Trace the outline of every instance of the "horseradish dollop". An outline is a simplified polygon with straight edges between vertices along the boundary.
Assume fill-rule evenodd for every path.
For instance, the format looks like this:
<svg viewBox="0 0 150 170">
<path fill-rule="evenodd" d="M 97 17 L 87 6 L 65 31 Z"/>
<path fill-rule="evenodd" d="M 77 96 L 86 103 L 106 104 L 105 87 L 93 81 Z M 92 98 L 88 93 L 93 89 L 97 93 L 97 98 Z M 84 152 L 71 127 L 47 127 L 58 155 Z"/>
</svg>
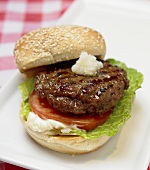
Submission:
<svg viewBox="0 0 150 170">
<path fill-rule="evenodd" d="M 100 61 L 96 60 L 96 57 L 92 55 L 87 53 L 88 52 L 82 52 L 80 55 L 79 59 L 76 62 L 72 67 L 71 69 L 73 70 L 71 71 L 79 75 L 94 76 L 97 74 L 97 70 L 103 68 L 103 63 Z"/>
</svg>

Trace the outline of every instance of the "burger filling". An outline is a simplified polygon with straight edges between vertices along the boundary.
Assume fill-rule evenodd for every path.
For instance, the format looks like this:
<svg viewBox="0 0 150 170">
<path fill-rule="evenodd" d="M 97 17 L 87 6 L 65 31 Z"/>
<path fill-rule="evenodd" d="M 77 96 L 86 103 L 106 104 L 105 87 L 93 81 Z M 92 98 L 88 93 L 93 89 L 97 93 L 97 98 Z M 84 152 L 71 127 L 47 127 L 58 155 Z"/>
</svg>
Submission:
<svg viewBox="0 0 150 170">
<path fill-rule="evenodd" d="M 122 97 L 124 93 L 124 89 L 127 89 L 129 84 L 127 77 L 126 71 L 116 66 L 114 66 L 107 62 L 103 62 L 103 68 L 97 70 L 97 74 L 94 76 L 88 76 L 78 75 L 71 71 L 71 67 L 75 61 L 76 60 L 66 62 L 52 65 L 44 71 L 38 74 L 35 79 L 35 89 L 30 96 L 29 100 L 30 102 L 31 110 L 44 120 L 48 119 L 52 119 L 70 125 L 76 125 L 78 128 L 86 130 L 91 130 L 104 123 L 112 112 L 114 107 Z"/>
<path fill-rule="evenodd" d="M 34 126 L 38 122 L 43 122 L 41 126 L 53 125 L 49 129 L 50 131 L 55 130 L 55 133 L 58 134 L 65 132 L 69 133 L 71 135 L 80 135 L 86 138 L 96 138 L 103 134 L 110 136 L 118 132 L 119 128 L 130 116 L 129 112 L 130 112 L 133 97 L 137 88 L 139 88 L 143 80 L 142 74 L 133 69 L 128 68 L 122 63 L 115 61 L 116 60 L 103 61 L 103 67 L 97 70 L 97 72 L 95 76 L 78 75 L 71 70 L 71 66 L 75 64 L 76 60 L 70 60 L 72 61 L 58 63 L 47 67 L 45 71 L 41 72 L 37 75 L 33 81 L 29 81 L 25 83 L 22 83 L 19 87 L 21 91 L 23 98 L 22 112 L 27 117 L 27 122 L 31 127 L 32 121 L 29 120 L 34 120 Z M 33 130 L 38 131 L 36 128 Z M 135 77 L 137 81 L 134 81 Z M 34 88 L 32 87 L 33 85 L 34 82 Z M 31 89 L 28 91 L 29 87 Z M 123 104 L 126 102 L 126 105 Z M 24 91 L 26 91 L 27 95 Z"/>
</svg>

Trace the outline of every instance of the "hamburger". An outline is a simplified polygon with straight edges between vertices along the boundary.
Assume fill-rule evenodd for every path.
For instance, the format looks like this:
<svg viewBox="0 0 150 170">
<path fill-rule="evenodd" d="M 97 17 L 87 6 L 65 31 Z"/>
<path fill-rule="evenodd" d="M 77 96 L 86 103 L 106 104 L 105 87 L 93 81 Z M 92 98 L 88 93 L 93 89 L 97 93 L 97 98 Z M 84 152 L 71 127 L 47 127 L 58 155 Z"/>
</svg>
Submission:
<svg viewBox="0 0 150 170">
<path fill-rule="evenodd" d="M 131 107 L 136 90 L 141 87 L 143 77 L 141 73 L 134 69 L 128 67 L 122 62 L 111 59 L 104 60 L 106 52 L 106 44 L 102 35 L 97 31 L 87 27 L 71 25 L 63 25 L 38 29 L 32 31 L 20 38 L 16 44 L 14 50 L 15 59 L 18 69 L 25 80 L 18 86 L 22 96 L 22 100 L 20 112 L 20 119 L 29 135 L 38 143 L 43 146 L 59 152 L 71 154 L 80 154 L 90 152 L 96 150 L 104 144 L 121 129 L 130 116 Z"/>
</svg>

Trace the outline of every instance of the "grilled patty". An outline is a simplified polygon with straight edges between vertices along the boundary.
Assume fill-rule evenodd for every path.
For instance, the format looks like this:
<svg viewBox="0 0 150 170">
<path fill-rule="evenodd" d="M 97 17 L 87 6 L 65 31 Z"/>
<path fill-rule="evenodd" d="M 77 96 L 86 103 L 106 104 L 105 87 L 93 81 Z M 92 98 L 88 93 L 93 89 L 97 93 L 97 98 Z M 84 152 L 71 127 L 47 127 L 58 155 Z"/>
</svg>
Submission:
<svg viewBox="0 0 150 170">
<path fill-rule="evenodd" d="M 36 77 L 35 82 L 35 90 L 38 95 L 43 98 L 47 99 L 50 105 L 54 107 L 57 110 L 64 113 L 75 114 L 73 115 L 86 114 L 91 115 L 98 114 L 102 114 L 107 111 L 118 103 L 118 102 L 122 97 L 124 93 L 124 89 L 127 89 L 129 84 L 127 77 L 126 71 L 116 66 L 113 66 L 107 62 L 103 62 L 104 66 L 102 69 L 98 70 L 97 75 L 92 77 L 93 76 L 83 76 L 75 74 L 71 71 L 71 67 L 75 62 L 75 60 L 71 60 L 73 61 L 63 62 L 52 65 L 44 71 L 39 73 Z"/>
</svg>

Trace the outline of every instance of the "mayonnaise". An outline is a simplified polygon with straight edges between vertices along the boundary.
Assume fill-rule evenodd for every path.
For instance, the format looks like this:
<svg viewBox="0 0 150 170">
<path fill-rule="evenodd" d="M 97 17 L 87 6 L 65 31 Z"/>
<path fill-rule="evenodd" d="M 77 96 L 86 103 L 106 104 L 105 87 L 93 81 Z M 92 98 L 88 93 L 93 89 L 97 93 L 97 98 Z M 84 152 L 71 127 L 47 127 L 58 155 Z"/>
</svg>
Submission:
<svg viewBox="0 0 150 170">
<path fill-rule="evenodd" d="M 103 68 L 103 63 L 101 61 L 97 61 L 95 56 L 91 55 L 86 52 L 82 52 L 79 59 L 76 62 L 72 67 L 71 69 L 73 70 L 71 71 L 79 75 L 95 76 L 97 72 L 97 70 Z"/>
<path fill-rule="evenodd" d="M 68 133 L 73 129 L 79 129 L 75 126 L 77 125 L 67 125 L 57 121 L 50 119 L 42 120 L 44 119 L 42 119 L 37 115 L 33 112 L 30 112 L 28 116 L 26 124 L 34 131 L 39 132 L 44 132 L 56 129 L 58 129 L 63 133 Z"/>
</svg>

